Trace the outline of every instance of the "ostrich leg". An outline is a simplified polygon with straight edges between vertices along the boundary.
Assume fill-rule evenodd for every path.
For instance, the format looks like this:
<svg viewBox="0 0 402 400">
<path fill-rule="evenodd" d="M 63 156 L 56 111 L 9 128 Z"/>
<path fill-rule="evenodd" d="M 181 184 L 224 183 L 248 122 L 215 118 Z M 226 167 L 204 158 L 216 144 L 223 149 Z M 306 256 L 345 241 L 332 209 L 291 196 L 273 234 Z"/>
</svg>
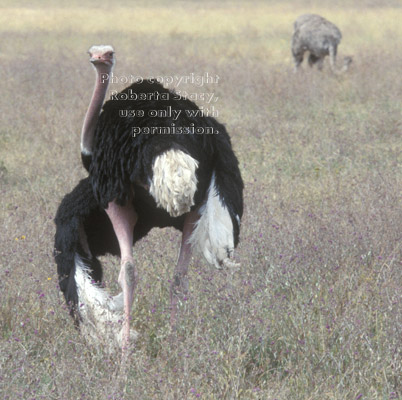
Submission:
<svg viewBox="0 0 402 400">
<path fill-rule="evenodd" d="M 182 299 L 188 293 L 188 278 L 187 280 L 188 265 L 191 259 L 191 244 L 188 242 L 199 216 L 197 211 L 192 211 L 187 214 L 184 223 L 181 246 L 177 263 L 175 268 L 173 280 L 171 284 L 170 291 L 171 313 L 170 320 L 172 328 L 175 329 L 176 321 L 176 317 L 179 299 Z"/>
<path fill-rule="evenodd" d="M 332 72 L 337 73 L 336 68 L 336 60 L 337 50 L 337 46 L 335 46 L 331 45 L 329 48 L 329 57 L 330 65 Z"/>
<path fill-rule="evenodd" d="M 107 209 L 105 210 L 111 221 L 118 240 L 121 254 L 121 266 L 118 281 L 123 291 L 124 307 L 124 318 L 122 334 L 122 345 L 123 351 L 128 348 L 130 336 L 130 313 L 134 296 L 134 290 L 138 279 L 135 267 L 132 253 L 133 235 L 134 227 L 138 217 L 130 199 L 125 206 L 120 206 L 114 202 L 110 202 Z"/>
<path fill-rule="evenodd" d="M 317 67 L 319 71 L 322 71 L 323 67 L 324 57 L 320 57 L 317 62 Z"/>
<path fill-rule="evenodd" d="M 294 64 L 294 68 L 293 72 L 296 73 L 298 72 L 300 66 L 303 61 L 303 52 L 292 52 L 293 56 Z"/>
</svg>

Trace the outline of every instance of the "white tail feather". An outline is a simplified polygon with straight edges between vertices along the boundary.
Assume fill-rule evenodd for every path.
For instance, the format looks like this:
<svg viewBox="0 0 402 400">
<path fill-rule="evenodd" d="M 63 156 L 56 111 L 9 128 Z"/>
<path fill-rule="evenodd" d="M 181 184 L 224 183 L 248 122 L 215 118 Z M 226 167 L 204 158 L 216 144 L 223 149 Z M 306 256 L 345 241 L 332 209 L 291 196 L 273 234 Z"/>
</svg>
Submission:
<svg viewBox="0 0 402 400">
<path fill-rule="evenodd" d="M 234 248 L 233 227 L 232 221 L 228 209 L 222 202 L 217 192 L 215 184 L 215 173 L 213 173 L 208 191 L 207 201 L 201 208 L 199 212 L 201 216 L 197 222 L 194 230 L 189 240 L 195 250 L 202 254 L 209 263 L 220 269 L 222 265 L 229 266 L 236 266 L 230 259 L 233 255 Z"/>
<path fill-rule="evenodd" d="M 106 290 L 102 288 L 91 280 L 88 267 L 84 262 L 79 255 L 75 255 L 75 279 L 77 287 L 78 299 L 78 311 L 82 320 L 80 326 L 82 332 L 88 340 L 97 344 L 104 342 L 109 351 L 113 351 L 122 345 L 122 336 L 121 331 L 124 318 L 123 313 L 123 298 L 122 293 L 113 297 L 108 294 Z M 130 333 L 131 339 L 135 340 L 139 334 L 133 330 Z"/>
</svg>

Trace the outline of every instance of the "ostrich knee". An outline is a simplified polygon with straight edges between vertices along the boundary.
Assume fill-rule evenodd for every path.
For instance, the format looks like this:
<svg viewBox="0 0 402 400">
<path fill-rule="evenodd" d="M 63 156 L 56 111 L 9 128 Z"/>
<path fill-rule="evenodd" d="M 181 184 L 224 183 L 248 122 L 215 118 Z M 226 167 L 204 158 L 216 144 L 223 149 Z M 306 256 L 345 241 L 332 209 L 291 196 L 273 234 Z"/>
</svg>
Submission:
<svg viewBox="0 0 402 400">
<path fill-rule="evenodd" d="M 138 282 L 138 274 L 136 269 L 134 265 L 131 261 L 126 261 L 122 263 L 119 275 L 118 281 L 123 291 L 124 305 L 128 305 L 131 308 L 133 302 L 133 298 L 134 290 Z"/>
</svg>

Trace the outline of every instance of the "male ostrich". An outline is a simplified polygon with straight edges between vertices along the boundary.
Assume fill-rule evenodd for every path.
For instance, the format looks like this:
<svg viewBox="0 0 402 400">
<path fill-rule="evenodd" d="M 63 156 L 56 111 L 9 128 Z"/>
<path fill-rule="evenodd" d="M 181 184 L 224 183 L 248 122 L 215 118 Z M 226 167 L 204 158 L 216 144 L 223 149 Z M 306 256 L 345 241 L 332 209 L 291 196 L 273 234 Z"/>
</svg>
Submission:
<svg viewBox="0 0 402 400">
<path fill-rule="evenodd" d="M 316 63 L 319 70 L 322 70 L 324 57 L 329 55 L 331 70 L 337 74 L 347 71 L 353 59 L 349 56 L 344 58 L 344 65 L 340 70 L 336 69 L 336 60 L 337 48 L 342 37 L 340 30 L 335 25 L 319 15 L 311 14 L 306 14 L 297 18 L 294 24 L 294 31 L 292 39 L 292 53 L 295 65 L 295 73 L 303 60 L 303 56 L 306 51 L 310 52 L 308 62 L 311 68 Z"/>
<path fill-rule="evenodd" d="M 96 74 L 95 88 L 84 122 L 81 137 L 81 151 L 83 163 L 89 174 L 62 201 L 56 216 L 55 255 L 61 287 L 76 323 L 82 322 L 87 334 L 94 335 L 94 330 L 113 330 L 124 349 L 128 345 L 130 337 L 130 314 L 136 285 L 138 278 L 132 251 L 133 244 L 144 236 L 154 227 L 174 227 L 182 231 L 181 248 L 170 289 L 171 303 L 171 321 L 174 326 L 178 298 L 189 289 L 186 276 L 192 248 L 199 251 L 209 263 L 217 267 L 233 265 L 233 251 L 238 242 L 240 225 L 243 209 L 243 184 L 236 158 L 232 150 L 230 139 L 224 126 L 211 117 L 203 116 L 193 102 L 181 98 L 158 83 L 147 80 L 130 86 L 103 104 L 114 62 L 114 49 L 110 46 L 92 46 L 89 52 Z M 97 257 L 107 253 L 121 256 L 121 268 L 118 280 L 123 293 L 111 299 L 99 284 L 102 278 L 102 267 Z M 123 319 L 123 328 L 118 333 L 111 323 Z M 162 114 L 153 117 L 158 109 Z"/>
</svg>

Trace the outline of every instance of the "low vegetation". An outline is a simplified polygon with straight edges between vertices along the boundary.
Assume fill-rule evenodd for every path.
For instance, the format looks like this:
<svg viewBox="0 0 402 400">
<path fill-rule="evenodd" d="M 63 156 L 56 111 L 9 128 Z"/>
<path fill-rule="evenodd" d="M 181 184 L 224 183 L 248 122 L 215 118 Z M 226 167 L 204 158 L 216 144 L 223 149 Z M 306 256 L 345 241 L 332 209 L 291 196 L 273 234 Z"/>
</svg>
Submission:
<svg viewBox="0 0 402 400">
<path fill-rule="evenodd" d="M 335 8 L 328 0 L 320 3 L 299 0 L 291 2 L 271 2 L 141 3 L 122 2 L 118 5 L 74 1 L 56 8 L 52 2 L 8 2 L 0 11 L 2 93 L 0 97 L 1 120 L 0 133 L 0 238 L 0 397 L 6 399 L 305 399 L 402 399 L 402 341 L 401 172 L 402 94 L 399 75 L 402 68 L 402 11 L 398 2 L 361 1 L 356 7 L 345 1 Z M 173 230 L 155 230 L 134 248 L 141 279 L 134 306 L 133 321 L 140 335 L 129 364 L 121 368 L 119 354 L 107 354 L 102 345 L 90 347 L 72 324 L 59 289 L 52 254 L 55 212 L 62 197 L 86 174 L 80 163 L 79 142 L 80 128 L 91 93 L 93 76 L 85 51 L 94 43 L 113 43 L 117 52 L 116 76 L 185 76 L 191 73 L 219 75 L 219 82 L 198 86 L 188 83 L 175 88 L 192 93 L 215 93 L 219 98 L 214 105 L 231 135 L 245 183 L 245 212 L 237 258 L 242 266 L 236 270 L 214 270 L 195 257 L 190 268 L 190 295 L 181 307 L 179 329 L 172 334 L 169 324 L 169 285 L 178 250 L 180 235 Z M 321 73 L 303 64 L 303 71 L 293 75 L 290 48 L 293 20 L 304 12 L 317 12 L 335 23 L 344 33 L 338 56 L 353 55 L 354 61 L 348 74 L 333 76 L 327 66 Z M 105 285 L 116 294 L 119 260 L 104 256 Z M 125 86 L 121 81 L 110 88 L 117 91 Z"/>
</svg>

